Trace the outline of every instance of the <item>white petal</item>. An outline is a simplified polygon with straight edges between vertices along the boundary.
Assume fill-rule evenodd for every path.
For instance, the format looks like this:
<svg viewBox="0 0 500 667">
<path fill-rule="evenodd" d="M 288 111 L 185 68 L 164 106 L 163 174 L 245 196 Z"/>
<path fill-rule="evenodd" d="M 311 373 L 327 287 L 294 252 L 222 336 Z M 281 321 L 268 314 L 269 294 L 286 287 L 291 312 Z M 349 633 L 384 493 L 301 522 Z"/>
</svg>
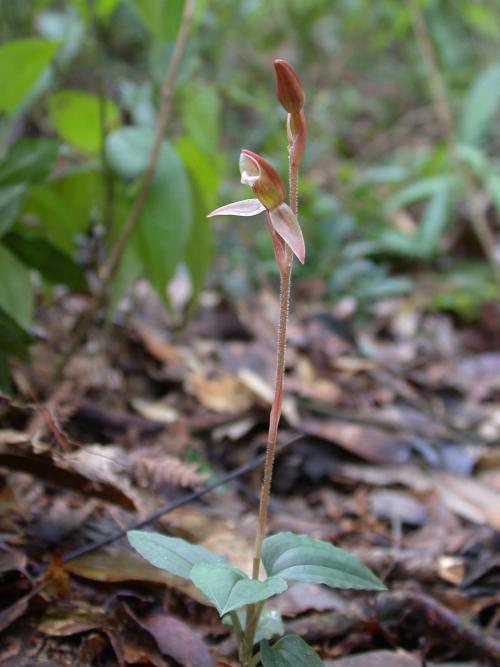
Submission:
<svg viewBox="0 0 500 667">
<path fill-rule="evenodd" d="M 261 173 L 260 167 L 256 160 L 245 153 L 240 153 L 239 165 L 241 176 L 241 183 L 252 187 L 260 177 Z"/>
<path fill-rule="evenodd" d="M 305 245 L 301 229 L 296 217 L 288 205 L 284 203 L 268 212 L 274 231 L 282 237 L 302 264 L 305 262 Z"/>
<path fill-rule="evenodd" d="M 220 215 L 230 215 L 248 217 L 256 215 L 264 211 L 265 208 L 258 199 L 248 199 L 231 203 L 218 208 L 207 215 L 208 218 Z"/>
</svg>

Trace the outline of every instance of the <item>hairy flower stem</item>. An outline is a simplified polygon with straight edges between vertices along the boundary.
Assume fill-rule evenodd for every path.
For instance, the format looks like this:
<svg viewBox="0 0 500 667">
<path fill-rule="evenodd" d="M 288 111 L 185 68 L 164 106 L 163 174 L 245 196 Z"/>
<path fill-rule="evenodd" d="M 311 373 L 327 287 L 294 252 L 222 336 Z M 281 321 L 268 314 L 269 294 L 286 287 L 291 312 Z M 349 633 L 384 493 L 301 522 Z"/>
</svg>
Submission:
<svg viewBox="0 0 500 667">
<path fill-rule="evenodd" d="M 276 449 L 277 436 L 282 407 L 285 362 L 287 323 L 288 319 L 293 258 L 290 248 L 287 245 L 285 267 L 280 270 L 280 306 L 277 339 L 276 369 L 274 398 L 270 414 L 268 436 L 263 481 L 261 489 L 257 531 L 252 576 L 254 580 L 259 578 L 262 550 L 262 546 L 266 531 L 269 501 Z M 263 604 L 247 605 L 247 618 L 244 637 L 244 643 L 240 657 L 243 665 L 251 665 L 254 638 L 259 618 Z M 290 208 L 297 215 L 298 203 L 298 166 L 290 162 Z"/>
</svg>

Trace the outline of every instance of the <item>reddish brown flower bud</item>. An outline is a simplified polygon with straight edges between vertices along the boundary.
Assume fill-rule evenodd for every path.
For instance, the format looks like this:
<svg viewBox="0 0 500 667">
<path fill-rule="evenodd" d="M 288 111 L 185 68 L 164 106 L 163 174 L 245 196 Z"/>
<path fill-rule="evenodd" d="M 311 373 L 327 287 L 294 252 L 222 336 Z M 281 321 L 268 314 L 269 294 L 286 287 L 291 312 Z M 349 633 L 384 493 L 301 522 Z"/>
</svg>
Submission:
<svg viewBox="0 0 500 667">
<path fill-rule="evenodd" d="M 294 68 L 285 60 L 279 59 L 274 61 L 276 77 L 276 92 L 278 99 L 287 112 L 292 113 L 298 112 L 302 109 L 305 99 L 305 95 L 300 78 Z"/>
<path fill-rule="evenodd" d="M 239 162 L 241 175 L 241 182 L 250 186 L 258 199 L 269 211 L 284 202 L 286 195 L 286 190 L 276 170 L 263 158 L 259 155 L 243 148 L 241 153 Z"/>
</svg>

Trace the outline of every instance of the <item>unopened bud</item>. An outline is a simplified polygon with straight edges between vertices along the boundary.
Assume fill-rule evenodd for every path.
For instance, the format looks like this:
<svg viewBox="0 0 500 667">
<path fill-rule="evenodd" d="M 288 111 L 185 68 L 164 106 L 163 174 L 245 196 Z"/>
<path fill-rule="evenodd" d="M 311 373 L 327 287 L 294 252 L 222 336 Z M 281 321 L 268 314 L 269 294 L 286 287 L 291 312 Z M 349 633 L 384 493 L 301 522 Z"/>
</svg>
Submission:
<svg viewBox="0 0 500 667">
<path fill-rule="evenodd" d="M 276 77 L 276 92 L 278 99 L 287 112 L 292 113 L 298 112 L 302 109 L 305 99 L 305 93 L 300 79 L 294 68 L 285 60 L 279 59 L 274 61 Z"/>
</svg>

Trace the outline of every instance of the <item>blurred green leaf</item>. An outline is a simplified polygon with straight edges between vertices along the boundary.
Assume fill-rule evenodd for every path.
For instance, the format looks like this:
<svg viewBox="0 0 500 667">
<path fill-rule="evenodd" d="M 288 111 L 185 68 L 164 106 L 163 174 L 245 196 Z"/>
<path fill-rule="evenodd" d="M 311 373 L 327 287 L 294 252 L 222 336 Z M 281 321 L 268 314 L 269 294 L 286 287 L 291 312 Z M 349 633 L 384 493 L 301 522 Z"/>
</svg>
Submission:
<svg viewBox="0 0 500 667">
<path fill-rule="evenodd" d="M 9 185 L 19 183 L 36 183 L 44 180 L 50 173 L 57 157 L 58 145 L 54 140 L 42 138 L 22 138 L 11 146 L 7 155 L 0 163 L 0 185 Z"/>
<path fill-rule="evenodd" d="M 188 171 L 194 197 L 194 203 L 193 222 L 189 238 L 186 245 L 185 260 L 191 278 L 193 289 L 191 308 L 197 303 L 197 297 L 204 286 L 212 262 L 214 251 L 214 241 L 211 221 L 207 219 L 207 213 L 214 209 L 217 201 L 221 161 L 214 153 L 211 158 L 200 150 L 191 137 L 185 137 L 178 141 L 176 147 Z"/>
<path fill-rule="evenodd" d="M 130 4 L 135 8 L 141 20 L 146 27 L 158 41 L 174 41 L 178 31 L 184 5 L 184 0 L 129 0 Z"/>
<path fill-rule="evenodd" d="M 438 243 L 442 236 L 449 218 L 449 189 L 445 186 L 435 192 L 426 207 L 419 225 L 419 232 L 418 232 L 420 252 L 424 257 L 430 257 L 438 250 Z"/>
<path fill-rule="evenodd" d="M 459 136 L 462 141 L 478 144 L 492 127 L 494 118 L 498 111 L 500 104 L 500 62 L 489 66 L 480 73 L 473 83 L 468 92 L 459 125 Z"/>
<path fill-rule="evenodd" d="M 30 326 L 32 320 L 34 300 L 33 291 L 29 272 L 25 266 L 20 262 L 16 258 L 3 244 L 0 244 L 0 307 L 13 319 L 22 327 L 26 328 Z"/>
<path fill-rule="evenodd" d="M 24 360 L 27 356 L 28 347 L 34 342 L 34 338 L 17 323 L 4 309 L 0 304 L 0 350 L 7 355 L 13 355 Z M 6 375 L 6 370 L 4 366 L 2 370 L 2 375 Z M 5 356 L 1 355 L 5 366 Z"/>
<path fill-rule="evenodd" d="M 56 53 L 59 43 L 47 40 L 32 38 L 15 40 L 0 46 L 0 88 L 2 92 L 0 96 L 0 111 L 12 112 L 31 90 Z"/>
<path fill-rule="evenodd" d="M 450 175 L 445 174 L 435 176 L 416 180 L 394 193 L 386 202 L 386 210 L 390 212 L 402 208 L 419 201 L 433 196 L 436 192 L 440 191 L 444 187 L 450 184 Z"/>
<path fill-rule="evenodd" d="M 26 190 L 26 185 L 22 183 L 19 183 L 15 185 L 0 187 L 0 238 L 9 229 L 14 222 L 20 210 L 24 194 Z"/>
<path fill-rule="evenodd" d="M 26 199 L 23 210 L 37 217 L 44 231 L 53 244 L 70 255 L 74 248 L 76 234 L 84 232 L 90 223 L 92 210 L 99 198 L 102 185 L 98 172 L 92 169 L 84 168 L 66 174 L 48 183 L 32 187 Z"/>
<path fill-rule="evenodd" d="M 107 137 L 106 144 L 106 151 L 110 164 L 115 171 L 124 177 L 131 178 L 138 176 L 146 167 L 150 157 L 154 143 L 154 128 L 145 127 L 123 127 L 113 132 Z"/>
<path fill-rule="evenodd" d="M 45 238 L 26 231 L 11 231 L 2 240 L 3 244 L 7 247 L 27 266 L 37 269 L 47 281 L 54 283 L 65 284 L 75 290 L 86 291 L 88 287 L 84 272 L 71 258 Z"/>
<path fill-rule="evenodd" d="M 192 197 L 189 179 L 183 162 L 174 148 L 168 141 L 163 141 L 161 147 L 151 185 L 147 193 L 135 236 L 138 250 L 147 277 L 165 303 L 167 303 L 166 286 L 173 276 L 179 262 L 183 257 L 192 225 L 193 216 Z M 154 130 L 148 127 L 133 127 L 116 130 L 107 139 L 107 152 L 111 166 L 125 177 L 136 176 L 144 170 L 149 160 L 154 140 Z"/>
<path fill-rule="evenodd" d="M 93 154 L 99 151 L 102 138 L 101 134 L 100 101 L 98 96 L 87 92 L 76 90 L 63 90 L 55 93 L 48 98 L 48 110 L 50 119 L 62 139 L 85 152 Z M 105 133 L 109 132 L 120 123 L 120 112 L 114 103 L 107 98 L 104 102 L 105 108 Z"/>
<path fill-rule="evenodd" d="M 181 116 L 185 131 L 203 153 L 213 160 L 217 160 L 220 138 L 220 103 L 218 94 L 214 86 L 197 82 L 187 87 L 183 96 Z"/>
<path fill-rule="evenodd" d="M 95 6 L 91 9 L 89 0 L 69 0 L 79 11 L 82 17 L 88 22 L 94 12 L 96 17 L 102 20 L 108 19 L 120 3 L 122 0 L 91 0 Z"/>
<path fill-rule="evenodd" d="M 167 303 L 166 288 L 183 256 L 192 224 L 192 200 L 188 177 L 184 166 L 177 153 L 170 143 L 164 141 L 160 153 L 151 185 L 148 191 L 137 229 L 137 246 L 141 257 L 146 275 L 162 299 Z"/>
</svg>

